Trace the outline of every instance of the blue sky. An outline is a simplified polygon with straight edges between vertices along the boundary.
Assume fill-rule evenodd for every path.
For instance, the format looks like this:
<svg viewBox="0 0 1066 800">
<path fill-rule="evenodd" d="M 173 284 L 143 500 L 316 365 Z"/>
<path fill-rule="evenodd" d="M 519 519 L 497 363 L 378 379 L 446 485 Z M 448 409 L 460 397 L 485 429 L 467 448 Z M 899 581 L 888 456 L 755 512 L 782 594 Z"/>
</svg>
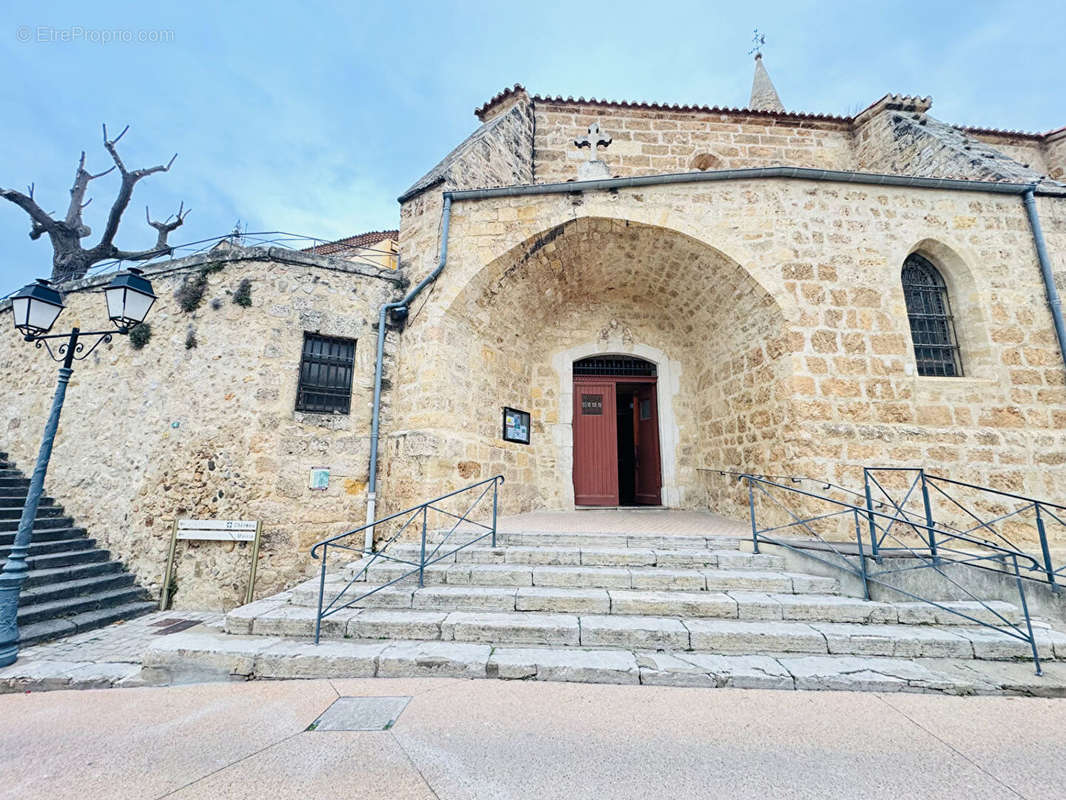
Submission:
<svg viewBox="0 0 1066 800">
<path fill-rule="evenodd" d="M 4 134 L 0 157 L 0 186 L 23 189 L 31 181 L 44 208 L 64 213 L 78 155 L 84 148 L 89 168 L 99 171 L 111 164 L 99 138 L 101 121 L 113 131 L 132 125 L 121 146 L 127 165 L 148 166 L 180 153 L 171 172 L 140 183 L 115 243 L 127 249 L 147 247 L 155 240 L 143 217 L 146 202 L 160 218 L 183 202 L 194 210 L 171 242 L 178 244 L 227 233 L 238 219 L 250 230 L 283 230 L 327 238 L 398 225 L 397 196 L 478 125 L 471 111 L 504 87 L 519 81 L 535 93 L 734 106 L 746 105 L 752 72 L 750 37 L 756 24 L 766 35 L 765 61 L 787 109 L 851 114 L 889 91 L 933 96 L 932 115 L 951 123 L 1045 131 L 1066 124 L 1061 35 L 1066 26 L 1066 2 L 1027 3 L 989 2 L 669 2 L 496 2 L 230 3 L 80 3 L 7 3 L 0 13 L 0 110 Z M 0 295 L 51 270 L 51 248 L 46 238 L 31 243 L 24 212 L 0 200 Z M 93 183 L 85 221 L 99 232 L 118 183 L 112 175 Z M 160 43 L 100 42 L 109 30 L 166 32 Z"/>
</svg>

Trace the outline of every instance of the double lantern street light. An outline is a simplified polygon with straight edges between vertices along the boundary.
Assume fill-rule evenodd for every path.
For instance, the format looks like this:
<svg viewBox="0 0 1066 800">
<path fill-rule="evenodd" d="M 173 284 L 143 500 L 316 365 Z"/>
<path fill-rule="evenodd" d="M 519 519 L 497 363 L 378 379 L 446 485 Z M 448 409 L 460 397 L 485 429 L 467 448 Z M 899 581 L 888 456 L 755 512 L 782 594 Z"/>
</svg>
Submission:
<svg viewBox="0 0 1066 800">
<path fill-rule="evenodd" d="M 126 335 L 145 319 L 156 298 L 150 283 L 137 268 L 117 275 L 104 290 L 109 319 L 117 329 L 85 332 L 74 326 L 68 333 L 49 334 L 64 307 L 62 295 L 44 278 L 26 286 L 10 299 L 15 326 L 27 342 L 34 342 L 37 348 L 44 347 L 55 361 L 62 362 L 52 405 L 16 535 L 0 577 L 0 667 L 12 664 L 17 659 L 19 635 L 17 621 L 19 594 L 28 572 L 26 560 L 31 542 L 34 523 L 68 382 L 73 371 L 73 361 L 86 359 L 100 343 L 109 343 L 115 333 Z M 53 351 L 49 341 L 66 339 Z M 96 337 L 87 350 L 81 339 Z"/>
</svg>

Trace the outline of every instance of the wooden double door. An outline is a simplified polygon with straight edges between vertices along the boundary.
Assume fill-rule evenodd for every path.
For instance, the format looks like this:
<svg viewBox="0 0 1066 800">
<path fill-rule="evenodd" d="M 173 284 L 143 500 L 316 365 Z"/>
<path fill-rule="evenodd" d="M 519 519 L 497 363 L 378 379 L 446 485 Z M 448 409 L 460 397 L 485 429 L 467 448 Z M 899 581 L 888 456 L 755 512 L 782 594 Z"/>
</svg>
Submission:
<svg viewBox="0 0 1066 800">
<path fill-rule="evenodd" d="M 656 377 L 612 376 L 582 376 L 574 376 L 573 438 L 574 442 L 573 477 L 576 506 L 657 505 L 661 504 L 661 475 Z"/>
</svg>

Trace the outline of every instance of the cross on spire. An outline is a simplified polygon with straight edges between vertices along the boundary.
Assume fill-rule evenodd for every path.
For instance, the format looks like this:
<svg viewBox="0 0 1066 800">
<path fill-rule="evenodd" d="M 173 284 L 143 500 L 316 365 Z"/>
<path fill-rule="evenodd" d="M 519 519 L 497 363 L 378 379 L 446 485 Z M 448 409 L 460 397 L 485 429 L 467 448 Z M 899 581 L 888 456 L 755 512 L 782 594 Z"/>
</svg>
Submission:
<svg viewBox="0 0 1066 800">
<path fill-rule="evenodd" d="M 752 37 L 753 47 L 748 52 L 749 55 L 755 54 L 756 58 L 761 58 L 761 48 L 765 43 L 765 35 L 760 33 L 756 27 L 753 32 L 753 39 Z"/>
<path fill-rule="evenodd" d="M 609 146 L 613 141 L 611 137 L 602 132 L 598 122 L 594 122 L 589 126 L 587 135 L 574 140 L 575 145 L 579 148 L 589 147 L 590 151 L 589 162 L 597 161 L 597 148 L 601 145 L 605 147 Z"/>
</svg>

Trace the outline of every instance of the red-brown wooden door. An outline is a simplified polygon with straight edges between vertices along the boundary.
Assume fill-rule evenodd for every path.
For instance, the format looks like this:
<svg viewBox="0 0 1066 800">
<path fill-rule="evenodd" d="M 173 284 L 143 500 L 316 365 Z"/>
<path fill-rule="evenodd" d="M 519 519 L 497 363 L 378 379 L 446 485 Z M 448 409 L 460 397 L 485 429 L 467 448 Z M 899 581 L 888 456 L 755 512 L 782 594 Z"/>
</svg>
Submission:
<svg viewBox="0 0 1066 800">
<path fill-rule="evenodd" d="M 641 505 L 661 505 L 661 474 L 656 386 L 653 382 L 640 385 L 636 393 L 637 445 L 635 492 L 637 503 Z"/>
<path fill-rule="evenodd" d="M 574 458 L 573 479 L 576 505 L 591 506 L 614 506 L 618 504 L 617 430 L 615 381 L 609 380 L 575 380 L 573 422 Z"/>
</svg>

